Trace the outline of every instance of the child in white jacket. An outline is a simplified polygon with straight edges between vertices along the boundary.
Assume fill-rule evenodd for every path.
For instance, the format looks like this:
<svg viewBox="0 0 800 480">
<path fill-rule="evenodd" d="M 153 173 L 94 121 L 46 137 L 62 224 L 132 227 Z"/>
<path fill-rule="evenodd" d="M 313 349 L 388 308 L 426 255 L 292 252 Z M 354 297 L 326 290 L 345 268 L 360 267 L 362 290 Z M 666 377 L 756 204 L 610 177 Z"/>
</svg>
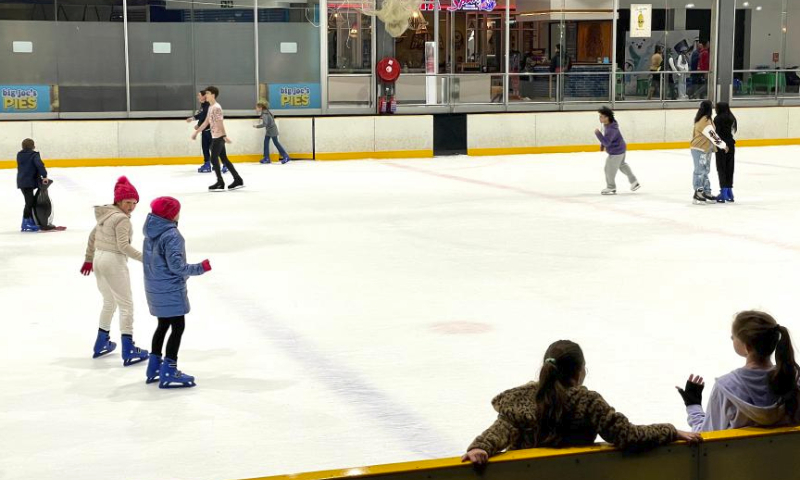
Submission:
<svg viewBox="0 0 800 480">
<path fill-rule="evenodd" d="M 745 311 L 737 314 L 732 327 L 732 337 L 733 347 L 737 354 L 746 358 L 746 365 L 717 379 L 712 391 L 705 412 L 701 405 L 704 382 L 702 377 L 691 375 L 684 389 L 677 388 L 687 406 L 688 421 L 694 432 L 721 430 L 757 426 L 778 426 L 798 423 L 798 401 L 800 397 L 797 378 L 800 371 L 794 357 L 794 352 L 788 330 L 778 324 L 771 315 L 759 311 Z M 774 352 L 776 363 L 770 360 Z"/>
<path fill-rule="evenodd" d="M 113 315 L 118 306 L 120 311 L 120 328 L 122 335 L 122 353 L 123 365 L 128 366 L 148 359 L 148 352 L 135 346 L 132 336 L 133 332 L 133 304 L 127 258 L 133 258 L 141 263 L 143 254 L 131 245 L 132 231 L 130 216 L 139 201 L 138 192 L 125 176 L 118 179 L 114 189 L 114 204 L 94 207 L 97 224 L 90 234 L 86 251 L 85 261 L 80 272 L 85 276 L 94 271 L 98 287 L 103 297 L 103 305 L 100 316 L 99 327 L 94 349 L 93 358 L 97 358 L 115 350 L 116 344 L 110 340 L 110 328 Z"/>
</svg>

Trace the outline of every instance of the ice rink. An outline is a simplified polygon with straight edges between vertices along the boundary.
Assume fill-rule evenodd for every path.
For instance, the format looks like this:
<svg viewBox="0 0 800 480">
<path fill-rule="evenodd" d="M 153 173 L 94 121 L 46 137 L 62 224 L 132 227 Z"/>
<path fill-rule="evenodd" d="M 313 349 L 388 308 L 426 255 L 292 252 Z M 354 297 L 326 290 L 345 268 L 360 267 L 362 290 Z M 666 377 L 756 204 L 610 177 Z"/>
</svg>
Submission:
<svg viewBox="0 0 800 480">
<path fill-rule="evenodd" d="M 489 400 L 497 393 L 535 378 L 549 342 L 569 338 L 584 346 L 588 371 L 586 383 L 636 423 L 669 422 L 686 429 L 683 403 L 675 390 L 693 372 L 711 379 L 745 364 L 730 347 L 730 323 L 737 310 L 762 307 L 799 335 L 797 305 L 800 265 L 800 146 L 738 149 L 734 204 L 692 206 L 692 160 L 688 150 L 630 152 L 627 157 L 643 188 L 629 193 L 624 175 L 618 175 L 619 196 L 599 196 L 604 184 L 602 153 L 412 160 L 329 162 L 298 161 L 285 165 L 241 164 L 245 190 L 208 194 L 214 176 L 196 173 L 196 166 L 50 169 L 56 224 L 69 227 L 65 233 L 19 233 L 23 197 L 15 187 L 15 170 L 0 171 L 3 333 L 0 337 L 0 479 L 165 480 L 224 480 L 457 455 L 496 417 Z M 118 352 L 95 360 L 91 358 L 101 301 L 94 278 L 79 275 L 88 234 L 94 224 L 93 205 L 112 202 L 115 179 L 124 173 L 138 189 L 142 202 L 133 214 L 134 244 L 141 249 L 141 228 L 154 196 L 173 195 L 183 202 L 180 224 L 191 263 L 209 258 L 214 270 L 189 281 L 190 312 L 178 367 L 197 378 L 197 388 L 166 391 L 144 383 L 145 364 L 123 368 Z M 146 309 L 140 264 L 130 261 L 136 309 L 135 340 L 147 350 L 156 322 Z M 116 317 L 111 338 L 120 341 Z"/>
</svg>

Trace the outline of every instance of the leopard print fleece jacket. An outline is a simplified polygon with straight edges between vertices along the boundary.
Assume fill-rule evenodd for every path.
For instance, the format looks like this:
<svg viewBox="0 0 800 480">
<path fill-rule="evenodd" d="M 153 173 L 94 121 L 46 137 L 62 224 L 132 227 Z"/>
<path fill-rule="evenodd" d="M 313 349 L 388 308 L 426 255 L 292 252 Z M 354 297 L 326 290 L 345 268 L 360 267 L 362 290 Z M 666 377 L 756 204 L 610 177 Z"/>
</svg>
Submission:
<svg viewBox="0 0 800 480">
<path fill-rule="evenodd" d="M 584 387 L 574 387 L 567 390 L 568 399 L 564 417 L 564 424 L 556 426 L 555 439 L 544 443 L 537 441 L 534 427 L 537 423 L 535 397 L 538 385 L 536 381 L 508 390 L 496 396 L 491 402 L 498 414 L 498 418 L 490 427 L 473 441 L 468 450 L 476 448 L 484 450 L 491 456 L 508 449 L 522 449 L 538 447 L 558 447 L 590 445 L 594 442 L 598 434 L 606 441 L 624 450 L 643 450 L 672 442 L 677 439 L 677 431 L 672 424 L 657 424 L 641 426 L 632 424 L 624 415 L 615 411 L 599 394 Z"/>
</svg>

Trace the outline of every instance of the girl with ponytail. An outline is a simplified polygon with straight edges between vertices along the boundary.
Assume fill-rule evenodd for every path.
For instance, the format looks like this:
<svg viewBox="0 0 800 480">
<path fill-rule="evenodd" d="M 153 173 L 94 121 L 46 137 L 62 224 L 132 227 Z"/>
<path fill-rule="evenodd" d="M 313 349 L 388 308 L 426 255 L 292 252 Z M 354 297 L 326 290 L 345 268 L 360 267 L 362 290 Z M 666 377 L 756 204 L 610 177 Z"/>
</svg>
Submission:
<svg viewBox="0 0 800 480">
<path fill-rule="evenodd" d="M 489 457 L 508 449 L 519 449 L 539 447 L 560 447 L 589 445 L 593 444 L 598 434 L 605 440 L 623 449 L 639 450 L 681 440 L 696 442 L 700 440 L 700 435 L 678 431 L 671 424 L 659 424 L 640 426 L 631 424 L 624 415 L 617 412 L 597 393 L 582 386 L 586 373 L 584 357 L 579 344 L 566 340 L 560 340 L 550 345 L 545 354 L 538 381 L 505 391 L 494 398 L 492 403 L 499 416 L 492 426 L 474 440 L 461 460 L 479 464 L 485 463 Z"/>
<path fill-rule="evenodd" d="M 691 375 L 684 389 L 678 389 L 686 404 L 689 424 L 694 432 L 720 430 L 753 426 L 773 426 L 800 423 L 798 377 L 800 370 L 795 360 L 794 351 L 788 330 L 777 323 L 771 315 L 760 311 L 744 311 L 736 315 L 732 327 L 732 339 L 734 351 L 746 359 L 745 366 L 717 379 L 710 396 L 706 410 L 702 409 L 701 403 L 704 384 L 702 377 Z M 774 353 L 775 364 L 771 361 Z"/>
</svg>

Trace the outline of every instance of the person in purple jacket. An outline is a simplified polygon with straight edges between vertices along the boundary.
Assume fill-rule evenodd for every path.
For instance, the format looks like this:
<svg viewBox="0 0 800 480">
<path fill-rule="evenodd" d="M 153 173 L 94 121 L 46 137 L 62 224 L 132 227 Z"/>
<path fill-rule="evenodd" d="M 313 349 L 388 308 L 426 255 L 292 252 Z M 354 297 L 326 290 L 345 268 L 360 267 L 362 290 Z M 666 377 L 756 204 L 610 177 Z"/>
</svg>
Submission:
<svg viewBox="0 0 800 480">
<path fill-rule="evenodd" d="M 601 144 L 601 151 L 605 151 L 608 155 L 605 167 L 605 171 L 607 187 L 600 192 L 604 195 L 616 195 L 616 184 L 615 179 L 618 171 L 622 171 L 627 176 L 631 186 L 631 191 L 637 191 L 641 186 L 626 161 L 626 143 L 619 129 L 619 126 L 615 119 L 614 113 L 609 107 L 603 107 L 598 111 L 600 121 L 603 126 L 603 131 L 596 129 L 595 134 Z"/>
<path fill-rule="evenodd" d="M 733 321 L 731 338 L 734 351 L 740 356 L 746 358 L 745 366 L 716 379 L 705 412 L 701 405 L 704 382 L 702 377 L 691 374 L 684 389 L 676 387 L 683 398 L 688 414 L 688 422 L 694 432 L 711 431 L 757 426 L 780 426 L 800 423 L 798 375 L 800 375 L 800 368 L 796 362 L 790 336 L 786 327 L 779 325 L 771 315 L 760 311 L 746 311 L 738 313 Z M 775 365 L 771 360 L 773 353 L 775 357 Z"/>
</svg>

